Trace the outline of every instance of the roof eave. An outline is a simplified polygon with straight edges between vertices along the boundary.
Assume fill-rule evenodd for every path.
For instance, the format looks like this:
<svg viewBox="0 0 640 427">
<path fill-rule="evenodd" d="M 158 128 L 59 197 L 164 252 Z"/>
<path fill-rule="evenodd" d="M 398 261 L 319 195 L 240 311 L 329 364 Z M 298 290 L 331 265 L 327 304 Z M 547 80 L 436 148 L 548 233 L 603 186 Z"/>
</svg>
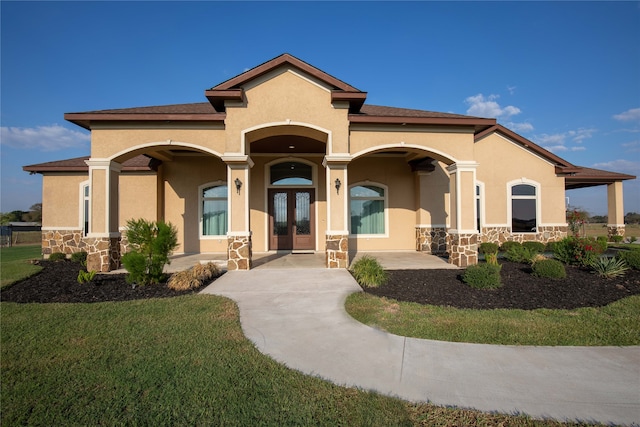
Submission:
<svg viewBox="0 0 640 427">
<path fill-rule="evenodd" d="M 133 122 L 131 121 L 151 122 L 211 122 L 224 121 L 226 117 L 226 113 L 202 114 L 162 114 L 140 113 L 66 113 L 63 119 L 89 130 L 91 130 L 91 123 L 96 122 L 101 122 L 110 121 L 115 122 L 122 121 Z"/>
<path fill-rule="evenodd" d="M 488 126 L 495 125 L 495 119 L 472 118 L 474 117 L 463 118 L 429 117 L 384 116 L 380 116 L 356 114 L 349 114 L 349 121 L 353 124 L 405 124 L 428 125 L 465 126 L 470 126 L 479 127 L 483 129 Z"/>
</svg>

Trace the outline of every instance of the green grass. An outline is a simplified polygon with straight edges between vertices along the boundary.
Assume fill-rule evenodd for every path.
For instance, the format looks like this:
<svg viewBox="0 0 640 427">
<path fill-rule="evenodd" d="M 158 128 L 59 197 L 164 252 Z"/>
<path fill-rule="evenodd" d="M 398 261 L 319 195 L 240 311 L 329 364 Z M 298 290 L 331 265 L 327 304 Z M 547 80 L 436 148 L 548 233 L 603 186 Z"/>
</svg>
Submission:
<svg viewBox="0 0 640 427">
<path fill-rule="evenodd" d="M 38 259 L 42 258 L 41 251 L 41 246 L 37 245 L 32 245 L 28 246 L 22 246 L 6 247 L 0 248 L 0 288 L 10 285 L 16 281 L 34 274 L 41 270 L 40 266 L 30 264 L 27 260 L 34 259 Z"/>
<path fill-rule="evenodd" d="M 261 354 L 242 334 L 237 306 L 228 299 L 204 295 L 190 295 L 176 298 L 89 304 L 28 304 L 2 303 L 1 366 L 1 425 L 48 425 L 65 426 L 90 425 L 191 426 L 195 425 L 264 426 L 306 425 L 385 426 L 411 425 L 438 426 L 462 425 L 477 426 L 559 426 L 565 424 L 411 403 L 352 388 L 344 388 L 291 370 Z"/>
<path fill-rule="evenodd" d="M 528 310 L 480 310 L 460 309 L 401 302 L 390 299 L 376 297 L 365 293 L 357 293 L 349 296 L 346 303 L 347 312 L 362 323 L 402 336 L 457 342 L 517 345 L 582 346 L 627 346 L 640 344 L 640 296 L 632 296 L 600 308 L 582 308 L 574 310 L 554 310 L 548 309 Z"/>
</svg>

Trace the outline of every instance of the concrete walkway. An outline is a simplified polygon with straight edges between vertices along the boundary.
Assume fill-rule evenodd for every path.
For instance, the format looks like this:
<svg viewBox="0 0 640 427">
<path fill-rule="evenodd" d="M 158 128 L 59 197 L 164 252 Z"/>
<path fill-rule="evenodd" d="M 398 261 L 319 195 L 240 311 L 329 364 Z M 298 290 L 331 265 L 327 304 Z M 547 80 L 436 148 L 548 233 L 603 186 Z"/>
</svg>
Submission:
<svg viewBox="0 0 640 427">
<path fill-rule="evenodd" d="M 326 379 L 340 385 L 353 386 L 409 400 L 512 414 L 523 413 L 533 417 L 627 425 L 640 424 L 640 347 L 549 347 L 505 346 L 453 343 L 407 338 L 389 334 L 364 325 L 351 318 L 344 310 L 344 300 L 349 294 L 361 290 L 346 270 L 322 269 L 259 269 L 243 272 L 228 272 L 209 286 L 202 292 L 229 297 L 238 303 L 243 331 L 259 350 L 291 368 Z"/>
</svg>

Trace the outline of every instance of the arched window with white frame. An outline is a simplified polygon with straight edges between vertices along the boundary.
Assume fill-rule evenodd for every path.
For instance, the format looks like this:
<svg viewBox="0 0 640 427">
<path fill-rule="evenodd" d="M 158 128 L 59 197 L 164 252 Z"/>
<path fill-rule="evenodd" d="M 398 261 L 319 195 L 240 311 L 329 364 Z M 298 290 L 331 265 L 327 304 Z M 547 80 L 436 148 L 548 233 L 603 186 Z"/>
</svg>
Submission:
<svg viewBox="0 0 640 427">
<path fill-rule="evenodd" d="M 202 237 L 213 236 L 226 236 L 228 228 L 228 188 L 226 183 L 221 182 L 204 184 L 199 187 L 200 211 L 200 234 Z"/>
<path fill-rule="evenodd" d="M 509 202 L 511 229 L 511 233 L 536 233 L 538 228 L 538 223 L 540 219 L 540 202 L 539 204 L 540 189 L 537 183 L 529 181 L 520 180 L 515 182 L 511 182 L 509 186 L 510 204 Z"/>
<path fill-rule="evenodd" d="M 370 183 L 363 183 L 351 186 L 349 190 L 350 202 L 350 233 L 354 235 L 385 235 L 387 231 L 387 217 L 386 213 L 388 192 L 387 187 L 380 184 Z"/>
</svg>

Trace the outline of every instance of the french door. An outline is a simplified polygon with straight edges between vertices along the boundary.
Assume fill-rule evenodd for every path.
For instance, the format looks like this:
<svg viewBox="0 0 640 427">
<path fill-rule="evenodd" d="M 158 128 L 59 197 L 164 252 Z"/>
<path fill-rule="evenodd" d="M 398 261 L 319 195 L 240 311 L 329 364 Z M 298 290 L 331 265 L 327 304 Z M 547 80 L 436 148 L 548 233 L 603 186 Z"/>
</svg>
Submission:
<svg viewBox="0 0 640 427">
<path fill-rule="evenodd" d="M 315 244 L 314 189 L 270 189 L 268 193 L 269 199 L 269 250 L 315 250 Z"/>
</svg>

